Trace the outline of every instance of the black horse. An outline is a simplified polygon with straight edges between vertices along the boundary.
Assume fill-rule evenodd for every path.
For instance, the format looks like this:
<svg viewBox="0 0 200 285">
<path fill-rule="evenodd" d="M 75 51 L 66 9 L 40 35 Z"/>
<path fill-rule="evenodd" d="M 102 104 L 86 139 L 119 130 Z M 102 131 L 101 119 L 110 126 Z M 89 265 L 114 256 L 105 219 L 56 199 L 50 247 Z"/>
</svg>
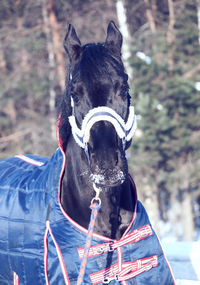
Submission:
<svg viewBox="0 0 200 285">
<path fill-rule="evenodd" d="M 87 143 L 87 153 L 77 144 L 72 135 L 69 123 L 68 118 L 72 113 L 71 100 L 73 100 L 73 112 L 76 119 L 76 123 L 80 127 L 85 116 L 91 109 L 103 106 L 111 107 L 126 123 L 129 113 L 130 97 L 129 93 L 128 78 L 121 60 L 121 52 L 122 38 L 121 34 L 112 21 L 108 27 L 107 38 L 105 44 L 88 44 L 82 47 L 80 41 L 75 32 L 74 28 L 70 25 L 65 39 L 64 46 L 70 59 L 70 68 L 68 72 L 67 90 L 61 105 L 61 131 L 60 135 L 63 143 L 67 161 L 62 183 L 61 202 L 66 212 L 77 222 L 82 226 L 87 228 L 90 218 L 90 210 L 89 205 L 94 194 L 93 183 L 95 183 L 103 188 L 101 195 L 102 205 L 95 227 L 95 232 L 111 238 L 115 238 L 119 239 L 128 227 L 132 219 L 136 201 L 135 197 L 130 189 L 130 185 L 127 162 L 125 155 L 125 150 L 130 144 L 130 140 L 124 147 L 122 139 L 120 139 L 112 123 L 107 121 L 98 121 L 90 128 L 90 137 Z"/>
<path fill-rule="evenodd" d="M 64 46 L 70 60 L 70 64 L 67 72 L 66 89 L 60 106 L 57 127 L 59 147 L 51 158 L 44 158 L 31 155 L 23 155 L 7 159 L 0 163 L 0 284 L 77 284 L 81 264 L 84 254 L 84 245 L 88 243 L 87 232 L 91 215 L 90 204 L 95 195 L 94 189 L 100 189 L 101 208 L 96 220 L 92 242 L 88 255 L 85 275 L 82 284 L 111 284 L 170 285 L 175 284 L 174 280 L 156 235 L 151 226 L 145 210 L 137 198 L 136 189 L 133 181 L 129 176 L 125 151 L 130 145 L 135 128 L 135 117 L 133 108 L 130 104 L 128 77 L 125 72 L 121 57 L 122 36 L 114 22 L 110 22 L 107 31 L 107 37 L 105 43 L 89 44 L 82 46 L 73 26 L 69 25 L 65 39 Z"/>
</svg>

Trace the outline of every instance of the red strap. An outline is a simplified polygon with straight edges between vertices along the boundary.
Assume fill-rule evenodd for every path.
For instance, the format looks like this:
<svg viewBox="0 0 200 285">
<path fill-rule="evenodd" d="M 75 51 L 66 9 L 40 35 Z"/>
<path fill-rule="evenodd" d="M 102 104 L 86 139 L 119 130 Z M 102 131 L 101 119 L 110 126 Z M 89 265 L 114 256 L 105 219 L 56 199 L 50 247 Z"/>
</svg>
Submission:
<svg viewBox="0 0 200 285">
<path fill-rule="evenodd" d="M 130 243 L 134 243 L 146 238 L 149 236 L 150 236 L 154 233 L 153 232 L 150 225 L 148 224 L 149 225 L 145 225 L 135 230 L 130 233 L 126 234 L 127 235 L 118 241 L 115 241 L 111 243 L 98 244 L 97 246 L 93 246 L 91 247 L 89 252 L 88 257 L 92 257 L 97 256 L 104 253 L 115 250 L 117 248 Z M 83 258 L 84 248 L 79 248 L 78 251 L 79 255 L 81 259 Z"/>
<path fill-rule="evenodd" d="M 108 284 L 113 280 L 119 281 L 123 281 L 128 280 L 144 272 L 149 270 L 153 267 L 159 266 L 158 265 L 158 257 L 159 256 L 155 255 L 150 257 L 141 259 L 135 261 L 123 263 L 122 266 L 122 270 L 119 272 L 118 264 L 111 265 L 111 266 L 98 272 L 91 274 L 90 275 L 91 280 L 93 285 L 101 283 Z"/>
<path fill-rule="evenodd" d="M 115 248 L 120 247 L 129 243 L 132 243 L 137 242 L 148 237 L 149 236 L 153 234 L 152 230 L 150 225 L 146 225 L 144 226 L 139 228 L 128 234 L 122 239 L 118 241 L 114 242 L 114 244 L 110 246 L 114 249 L 117 249 Z"/>
</svg>

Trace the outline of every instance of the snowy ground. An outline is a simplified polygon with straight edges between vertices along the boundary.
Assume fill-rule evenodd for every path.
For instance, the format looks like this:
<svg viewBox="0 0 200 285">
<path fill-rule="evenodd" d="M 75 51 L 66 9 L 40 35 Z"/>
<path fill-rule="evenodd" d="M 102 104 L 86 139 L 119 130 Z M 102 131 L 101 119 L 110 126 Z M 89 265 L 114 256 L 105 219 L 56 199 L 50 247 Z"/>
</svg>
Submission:
<svg viewBox="0 0 200 285">
<path fill-rule="evenodd" d="M 175 284 L 180 285 L 200 285 L 200 242 L 162 242 L 162 245 L 165 253 L 170 264 L 175 278 L 177 283 Z"/>
</svg>

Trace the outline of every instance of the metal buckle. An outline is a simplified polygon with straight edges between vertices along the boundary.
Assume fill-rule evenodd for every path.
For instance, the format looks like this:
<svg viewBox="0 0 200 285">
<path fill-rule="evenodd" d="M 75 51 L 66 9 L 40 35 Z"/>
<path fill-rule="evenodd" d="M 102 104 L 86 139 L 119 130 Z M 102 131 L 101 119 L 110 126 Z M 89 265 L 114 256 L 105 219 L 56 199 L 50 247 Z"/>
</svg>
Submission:
<svg viewBox="0 0 200 285">
<path fill-rule="evenodd" d="M 101 187 L 97 187 L 95 183 L 93 183 L 93 186 L 94 190 L 96 193 L 95 197 L 91 200 L 91 205 L 96 201 L 97 202 L 100 207 L 101 205 L 101 199 L 99 197 L 100 193 L 102 190 L 102 188 Z"/>
<path fill-rule="evenodd" d="M 119 281 L 119 277 L 117 274 L 113 277 L 105 277 L 103 281 L 103 284 L 108 284 L 113 280 L 117 281 L 118 283 Z"/>
<path fill-rule="evenodd" d="M 116 278 L 114 277 L 105 277 L 103 281 L 103 284 L 108 284 L 113 280 Z"/>
<path fill-rule="evenodd" d="M 106 246 L 102 246 L 99 248 L 98 248 L 96 252 L 99 254 L 100 254 L 107 251 L 110 252 L 114 251 L 114 249 L 112 247 L 112 243 L 108 244 Z"/>
<path fill-rule="evenodd" d="M 119 282 L 119 275 L 117 273 L 115 276 L 115 280 Z"/>
<path fill-rule="evenodd" d="M 100 254 L 104 252 L 105 250 L 105 248 L 103 246 L 101 247 L 96 250 L 97 254 Z"/>
<path fill-rule="evenodd" d="M 108 251 L 110 252 L 114 251 L 114 248 L 112 248 L 112 243 L 108 244 Z"/>
</svg>

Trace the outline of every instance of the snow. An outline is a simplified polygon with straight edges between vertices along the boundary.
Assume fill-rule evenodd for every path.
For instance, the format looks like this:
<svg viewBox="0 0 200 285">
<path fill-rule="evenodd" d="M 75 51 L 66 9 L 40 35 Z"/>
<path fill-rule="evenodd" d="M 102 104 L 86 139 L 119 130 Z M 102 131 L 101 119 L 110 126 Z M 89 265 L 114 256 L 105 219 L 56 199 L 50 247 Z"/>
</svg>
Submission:
<svg viewBox="0 0 200 285">
<path fill-rule="evenodd" d="M 176 285 L 199 285 L 200 283 L 200 281 L 186 280 L 176 280 Z"/>
<path fill-rule="evenodd" d="M 196 82 L 195 85 L 196 90 L 199 91 L 200 91 L 200 82 Z"/>
<path fill-rule="evenodd" d="M 139 50 L 136 54 L 137 57 L 144 61 L 145 61 L 146 64 L 150 65 L 152 61 L 151 58 L 144 53 L 140 51 Z"/>
<path fill-rule="evenodd" d="M 177 283 L 175 284 L 180 285 L 200 285 L 200 242 L 162 242 L 163 249 L 169 262 L 173 272 L 175 278 Z"/>
</svg>

